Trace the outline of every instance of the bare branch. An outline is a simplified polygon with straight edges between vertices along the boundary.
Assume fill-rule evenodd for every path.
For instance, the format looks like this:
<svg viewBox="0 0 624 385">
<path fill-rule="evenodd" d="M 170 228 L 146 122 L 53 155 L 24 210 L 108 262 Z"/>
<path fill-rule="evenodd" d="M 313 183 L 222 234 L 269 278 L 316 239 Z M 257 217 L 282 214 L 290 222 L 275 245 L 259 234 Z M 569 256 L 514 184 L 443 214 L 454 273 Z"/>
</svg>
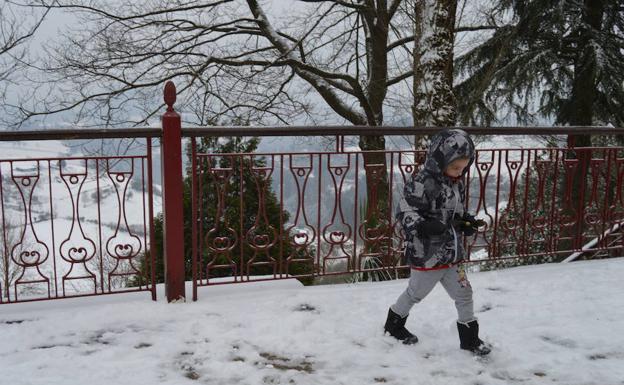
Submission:
<svg viewBox="0 0 624 385">
<path fill-rule="evenodd" d="M 388 11 L 389 19 L 392 19 L 399 8 L 399 7 L 401 4 L 402 0 L 393 0 L 393 1 L 390 6 Z"/>
<path fill-rule="evenodd" d="M 467 32 L 485 30 L 495 30 L 500 28 L 497 26 L 492 26 L 486 25 L 484 26 L 464 26 L 456 27 L 454 30 L 455 33 L 462 32 Z"/>
<path fill-rule="evenodd" d="M 301 62 L 292 56 L 292 53 L 287 53 L 291 50 L 275 31 L 259 4 L 256 0 L 247 0 L 251 11 L 254 15 L 261 30 L 263 30 L 265 37 L 282 53 L 292 57 L 291 61 L 298 75 L 312 85 L 332 108 L 340 115 L 354 124 L 365 124 L 366 121 L 362 115 L 358 113 L 352 108 L 344 103 L 338 95 L 329 87 L 330 85 L 323 78 L 323 76 L 333 79 L 341 79 L 353 83 L 358 83 L 350 75 L 327 72 Z"/>
<path fill-rule="evenodd" d="M 367 7 L 359 3 L 340 0 L 298 0 L 302 2 L 313 3 L 332 3 L 335 5 L 340 5 L 345 7 L 354 9 L 359 10 L 365 10 L 369 7 Z"/>
<path fill-rule="evenodd" d="M 389 87 L 413 76 L 414 75 L 414 71 L 409 71 L 387 81 L 386 86 Z"/>
<path fill-rule="evenodd" d="M 414 35 L 413 35 L 400 39 L 393 42 L 388 45 L 387 51 L 390 51 L 396 48 L 411 42 L 414 42 Z"/>
<path fill-rule="evenodd" d="M 120 16 L 106 11 L 102 8 L 78 4 L 64 4 L 60 3 L 60 0 L 50 0 L 52 1 L 41 0 L 37 3 L 28 5 L 12 0 L 4 0 L 16 5 L 21 6 L 34 8 L 57 9 L 64 9 L 86 11 L 91 13 L 98 14 L 108 19 L 119 21 L 128 21 L 177 12 L 183 12 L 213 7 L 235 1 L 233 0 L 219 0 L 212 3 L 201 3 L 194 5 L 185 7 L 178 4 L 174 5 L 174 8 L 166 8 L 159 10 L 139 14 L 135 14 L 128 16 Z"/>
<path fill-rule="evenodd" d="M 7 53 L 33 36 L 39 28 L 50 10 L 46 10 L 42 16 L 38 20 L 34 26 L 33 26 L 27 31 L 21 35 L 17 36 L 13 34 L 6 39 L 0 43 L 0 55 Z M 13 31 L 11 32 L 18 33 Z"/>
</svg>

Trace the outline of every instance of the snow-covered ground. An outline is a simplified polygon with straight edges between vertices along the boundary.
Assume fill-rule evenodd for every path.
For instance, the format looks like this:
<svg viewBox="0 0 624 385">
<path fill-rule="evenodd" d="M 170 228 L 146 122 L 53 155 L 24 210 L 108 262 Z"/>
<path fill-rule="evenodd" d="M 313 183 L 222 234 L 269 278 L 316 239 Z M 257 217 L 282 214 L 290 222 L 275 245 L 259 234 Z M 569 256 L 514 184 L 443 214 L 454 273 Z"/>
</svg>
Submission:
<svg viewBox="0 0 624 385">
<path fill-rule="evenodd" d="M 482 337 L 493 343 L 495 349 L 488 360 L 481 361 L 458 349 L 454 306 L 440 285 L 413 310 L 406 325 L 422 339 L 415 346 L 406 346 L 381 333 L 387 307 L 404 288 L 407 281 L 302 287 L 295 281 L 269 282 L 201 288 L 199 302 L 170 304 L 150 301 L 148 293 L 140 293 L 0 306 L 0 385 L 55 384 L 281 384 L 580 384 L 612 385 L 624 383 L 624 305 L 623 292 L 624 258 L 609 260 L 531 266 L 471 274 Z"/>
</svg>

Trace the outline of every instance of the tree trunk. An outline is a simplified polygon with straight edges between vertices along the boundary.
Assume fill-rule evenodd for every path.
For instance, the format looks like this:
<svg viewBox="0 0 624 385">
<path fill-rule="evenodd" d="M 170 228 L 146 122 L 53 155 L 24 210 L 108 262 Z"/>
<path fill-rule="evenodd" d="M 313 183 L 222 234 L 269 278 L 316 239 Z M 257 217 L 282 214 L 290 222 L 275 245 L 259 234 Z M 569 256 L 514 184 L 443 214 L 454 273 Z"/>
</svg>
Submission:
<svg viewBox="0 0 624 385">
<path fill-rule="evenodd" d="M 594 121 L 594 104 L 596 96 L 596 53 L 592 43 L 596 31 L 600 31 L 604 10 L 604 0 L 585 0 L 582 19 L 582 25 L 579 31 L 577 54 L 574 65 L 574 75 L 569 116 L 563 121 L 575 126 L 592 126 Z M 572 229 L 574 238 L 573 247 L 580 248 L 583 242 L 585 201 L 589 177 L 591 155 L 590 151 L 577 150 L 568 152 L 566 158 L 579 160 L 574 175 L 572 186 L 572 202 L 576 203 L 575 207 L 567 208 L 573 211 L 578 220 Z M 568 148 L 591 147 L 591 137 L 588 133 L 583 135 L 568 135 Z"/>
<path fill-rule="evenodd" d="M 363 155 L 365 174 L 366 174 L 367 200 L 369 213 L 376 212 L 380 217 L 387 218 L 390 214 L 389 199 L 389 186 L 386 157 L 385 152 L 365 152 Z M 385 151 L 385 137 L 381 135 L 379 136 L 360 136 L 359 147 L 364 151 Z"/>
<path fill-rule="evenodd" d="M 456 117 L 456 102 L 453 92 L 453 56 L 455 17 L 457 5 L 457 0 L 416 0 L 414 4 L 414 32 L 415 38 L 413 54 L 414 70 L 413 87 L 414 91 L 413 120 L 415 126 L 429 126 L 450 127 L 455 125 Z M 422 146 L 424 139 L 415 137 L 415 146 Z"/>
<path fill-rule="evenodd" d="M 389 194 L 390 190 L 385 149 L 385 139 L 383 135 L 383 129 L 380 127 L 379 135 L 371 136 L 361 136 L 359 142 L 360 149 L 365 152 L 363 156 L 367 192 L 366 217 L 362 219 L 364 250 L 364 255 L 374 257 L 384 265 L 390 265 L 391 257 L 389 243 L 391 239 L 392 223 Z M 383 105 L 387 92 L 388 71 L 387 58 L 389 18 L 386 1 L 378 0 L 376 11 L 363 13 L 364 26 L 366 33 L 367 81 L 365 90 L 368 106 L 362 106 L 366 111 L 367 107 L 371 112 L 367 117 L 368 126 L 383 126 Z"/>
<path fill-rule="evenodd" d="M 363 18 L 366 31 L 366 51 L 368 70 L 366 92 L 367 100 L 373 117 L 366 123 L 371 126 L 383 126 L 383 105 L 387 92 L 387 83 L 388 77 L 387 58 L 389 15 L 385 10 L 387 6 L 384 1 L 380 1 L 374 14 L 365 14 Z M 363 156 L 366 173 L 368 208 L 369 214 L 375 214 L 382 218 L 389 218 L 390 212 L 388 193 L 389 189 L 386 156 L 382 153 L 365 153 Z M 359 146 L 362 151 L 385 151 L 385 139 L 381 128 L 379 136 L 360 136 Z"/>
</svg>

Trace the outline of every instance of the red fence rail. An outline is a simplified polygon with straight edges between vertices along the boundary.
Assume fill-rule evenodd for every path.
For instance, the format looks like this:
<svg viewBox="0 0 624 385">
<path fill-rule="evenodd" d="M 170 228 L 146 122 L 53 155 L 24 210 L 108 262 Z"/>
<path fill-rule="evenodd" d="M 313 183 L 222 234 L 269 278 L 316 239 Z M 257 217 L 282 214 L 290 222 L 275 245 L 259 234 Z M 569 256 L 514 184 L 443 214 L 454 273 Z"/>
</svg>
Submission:
<svg viewBox="0 0 624 385">
<path fill-rule="evenodd" d="M 425 154 L 421 151 L 398 149 L 384 150 L 385 164 L 365 164 L 363 151 L 345 151 L 345 135 L 423 135 L 438 132 L 436 127 L 223 127 L 181 128 L 180 118 L 173 109 L 176 89 L 170 84 L 165 99 L 168 106 L 161 129 L 148 128 L 81 130 L 50 130 L 43 132 L 1 132 L 0 141 L 68 139 L 145 138 L 146 153 L 132 156 L 0 159 L 0 254 L 0 303 L 149 290 L 155 300 L 155 246 L 152 164 L 152 138 L 162 138 L 165 284 L 168 301 L 184 298 L 185 252 L 191 254 L 195 300 L 198 286 L 265 279 L 310 278 L 340 274 L 392 274 L 407 267 L 402 256 L 402 233 L 393 213 L 404 182 L 423 165 Z M 624 147 L 528 148 L 480 149 L 467 178 L 468 191 L 467 208 L 486 220 L 487 226 L 465 242 L 472 256 L 469 262 L 486 266 L 499 265 L 510 259 L 559 258 L 589 251 L 621 256 L 624 246 L 621 228 L 624 217 Z M 335 151 L 316 151 L 253 153 L 200 153 L 197 144 L 198 137 L 227 137 L 318 136 L 335 137 Z M 624 135 L 624 128 L 596 127 L 460 127 L 473 135 Z M 184 247 L 184 206 L 181 144 L 184 136 L 191 138 L 191 242 Z M 382 183 L 384 173 L 388 176 L 388 184 Z"/>
<path fill-rule="evenodd" d="M 467 241 L 472 250 L 484 249 L 488 258 L 475 258 L 479 260 L 494 261 L 507 258 L 549 256 L 559 259 L 563 256 L 582 251 L 583 246 L 593 241 L 593 251 L 615 250 L 620 254 L 624 249 L 619 228 L 624 220 L 624 202 L 622 198 L 624 163 L 624 147 L 593 148 L 562 148 L 479 150 L 476 162 L 469 175 L 469 195 L 468 207 L 474 212 L 478 212 L 490 225 Z M 488 181 L 493 185 L 487 189 Z"/>
<path fill-rule="evenodd" d="M 195 286 L 265 279 L 271 279 L 380 271 L 388 274 L 407 267 L 403 258 L 401 230 L 392 213 L 405 181 L 422 166 L 426 154 L 421 151 L 385 151 L 386 165 L 364 165 L 363 152 L 308 152 L 236 154 L 198 153 L 193 150 L 194 191 L 193 244 Z M 593 240 L 593 250 L 623 252 L 624 244 L 617 229 L 624 219 L 622 194 L 624 170 L 624 147 L 574 148 L 480 149 L 467 177 L 468 194 L 467 209 L 486 220 L 488 225 L 472 237 L 466 239 L 466 245 L 472 254 L 471 263 L 501 263 L 507 259 L 546 257 L 553 259 L 580 251 L 584 245 Z M 366 202 L 367 194 L 365 172 L 385 167 L 388 172 L 388 202 L 377 202 L 374 191 L 372 202 Z M 279 215 L 270 220 L 267 208 L 271 204 L 279 207 Z M 251 210 L 247 206 L 253 203 L 251 189 L 259 201 Z M 591 160 L 586 165 L 580 160 L 583 156 Z"/>
<path fill-rule="evenodd" d="M 8 303 L 135 291 L 150 291 L 154 300 L 156 296 L 153 270 L 154 256 L 148 257 L 146 252 L 154 241 L 153 216 L 152 141 L 147 137 L 145 154 L 132 156 L 33 158 L 0 159 L 0 220 L 2 231 L 0 235 L 0 303 Z"/>
</svg>

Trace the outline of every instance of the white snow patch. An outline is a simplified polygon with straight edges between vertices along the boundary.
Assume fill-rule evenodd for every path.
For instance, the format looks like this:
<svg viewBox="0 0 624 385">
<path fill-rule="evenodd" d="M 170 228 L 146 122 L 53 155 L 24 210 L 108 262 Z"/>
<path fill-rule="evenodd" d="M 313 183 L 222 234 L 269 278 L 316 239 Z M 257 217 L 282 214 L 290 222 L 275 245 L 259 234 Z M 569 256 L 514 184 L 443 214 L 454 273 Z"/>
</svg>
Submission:
<svg viewBox="0 0 624 385">
<path fill-rule="evenodd" d="M 621 384 L 624 377 L 624 348 L 620 336 L 624 335 L 624 304 L 620 295 L 624 270 L 624 258 L 608 260 L 531 266 L 470 274 L 475 294 L 475 306 L 481 329 L 481 337 L 495 346 L 488 361 L 480 361 L 458 348 L 454 306 L 440 285 L 421 303 L 414 308 L 406 325 L 422 340 L 417 345 L 406 346 L 383 334 L 382 327 L 388 307 L 405 288 L 407 281 L 307 287 L 302 287 L 295 281 L 262 282 L 201 288 L 199 302 L 170 304 L 150 301 L 148 293 L 141 293 L 0 306 L 0 379 L 2 384 L 106 384 L 130 382 L 134 385 L 202 383 L 207 384 L 379 384 L 508 384 L 518 382 L 529 384 Z"/>
</svg>

